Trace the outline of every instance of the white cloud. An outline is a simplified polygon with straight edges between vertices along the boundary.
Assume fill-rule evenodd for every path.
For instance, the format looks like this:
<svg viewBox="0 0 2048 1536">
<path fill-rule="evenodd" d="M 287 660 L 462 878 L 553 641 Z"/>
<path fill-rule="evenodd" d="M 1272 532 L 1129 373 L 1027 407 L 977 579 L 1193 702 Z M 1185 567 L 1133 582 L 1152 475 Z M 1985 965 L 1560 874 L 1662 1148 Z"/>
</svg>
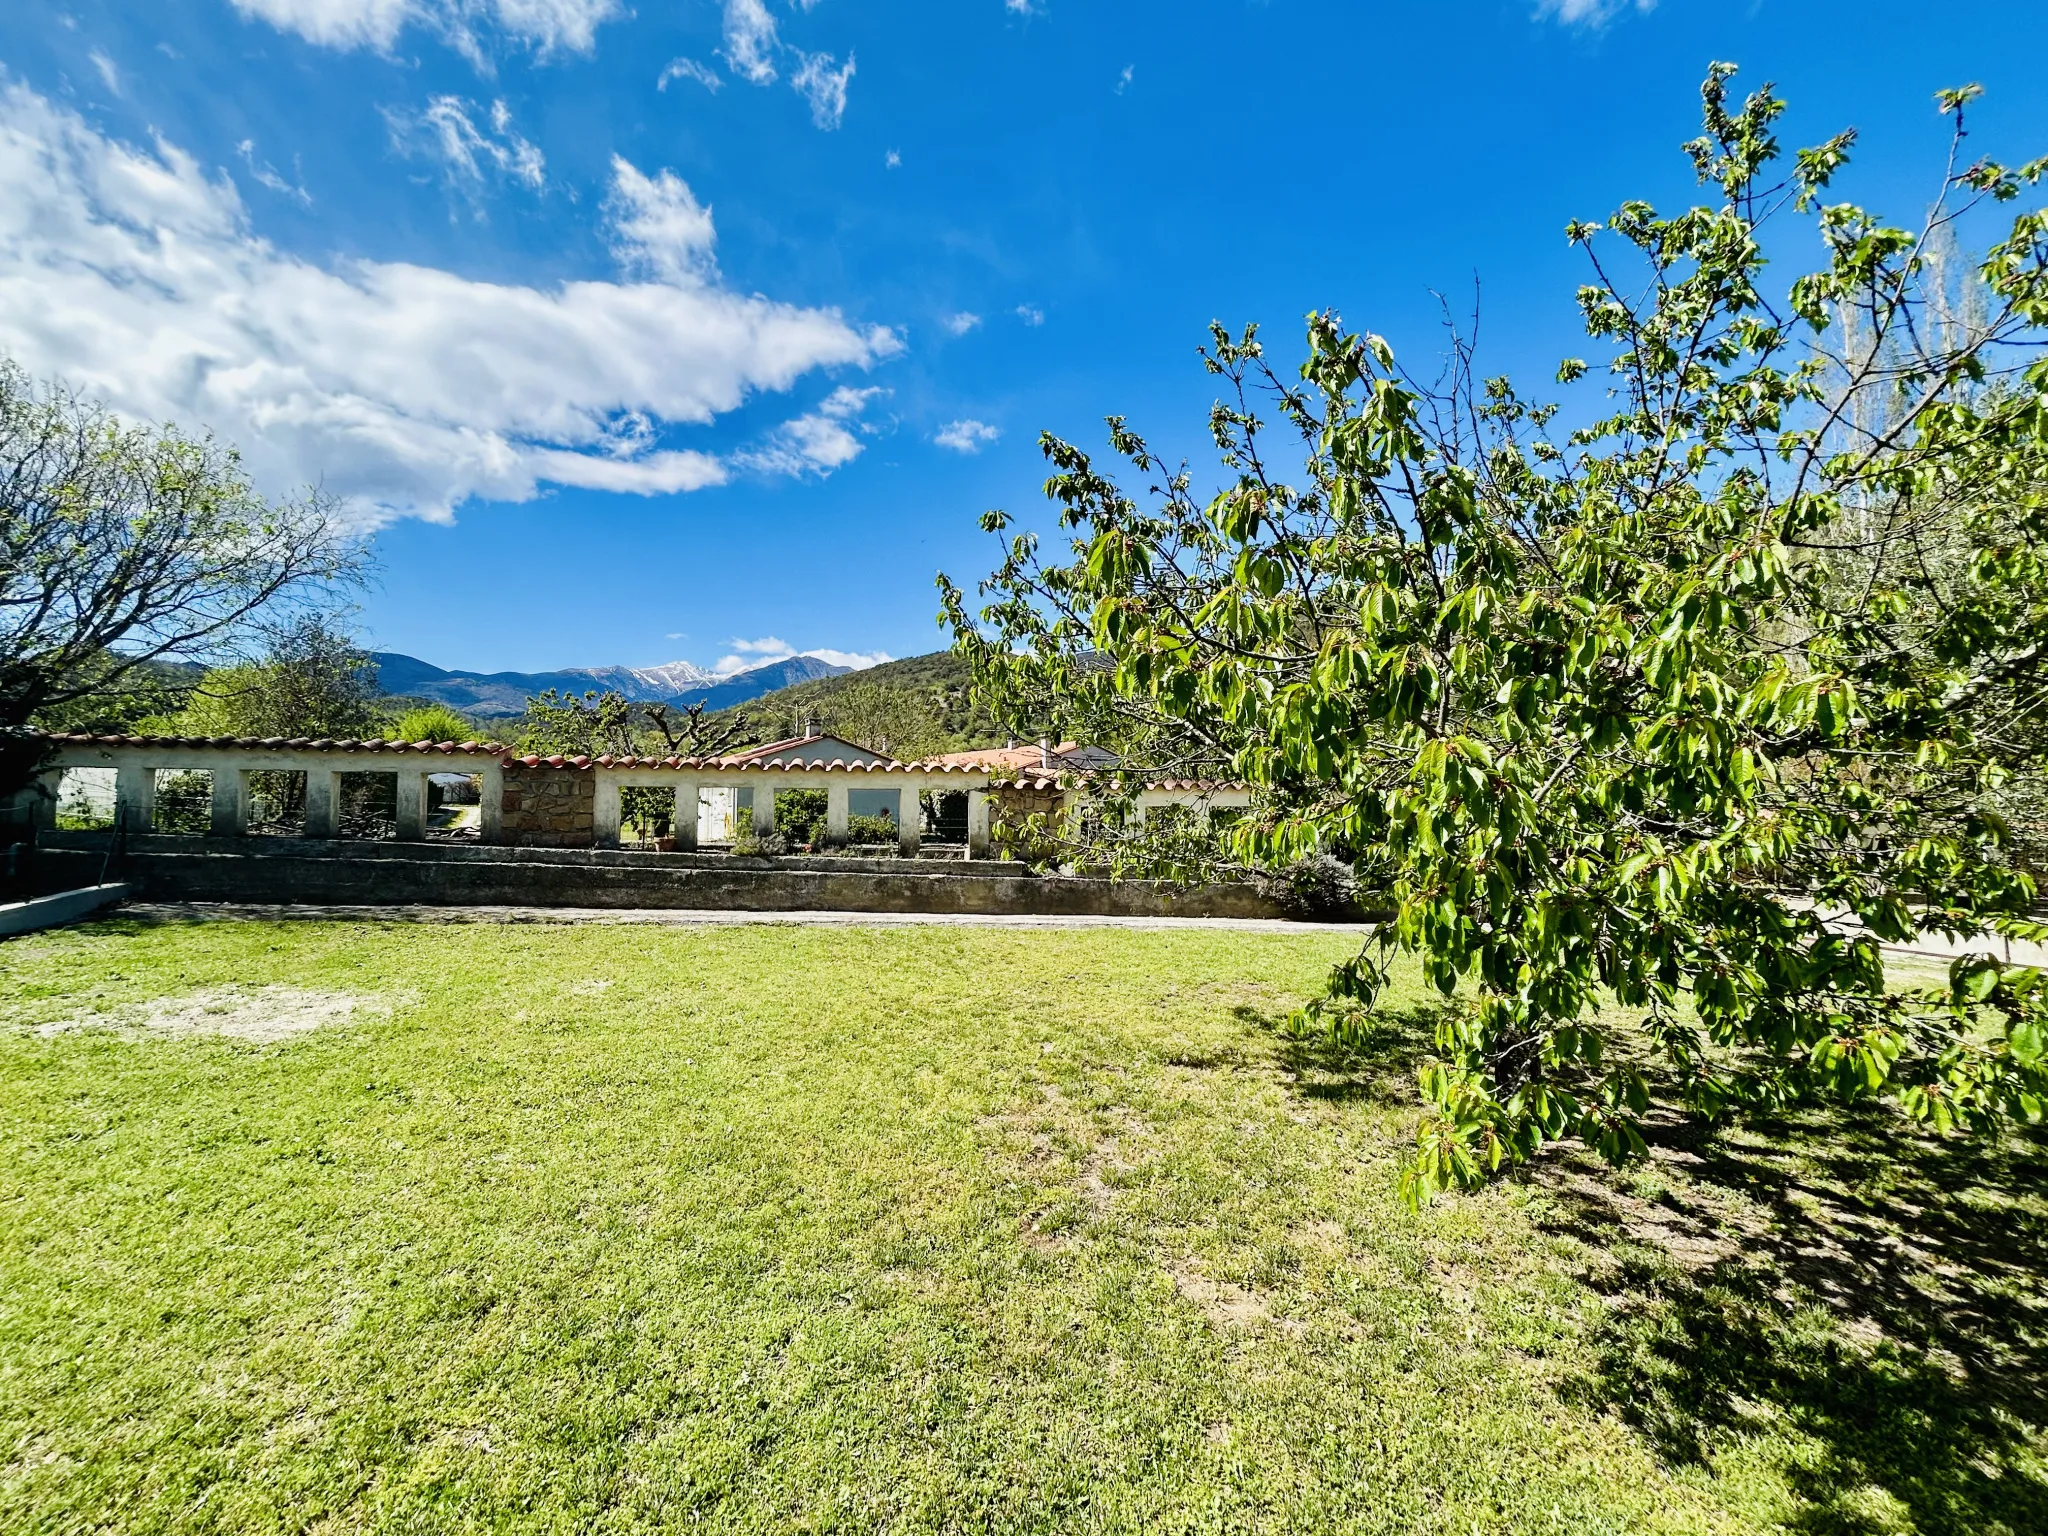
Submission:
<svg viewBox="0 0 2048 1536">
<path fill-rule="evenodd" d="M 1017 306 L 1015 312 L 1017 316 L 1025 325 L 1035 328 L 1043 325 L 1045 318 L 1044 310 L 1036 306 L 1025 304 Z"/>
<path fill-rule="evenodd" d="M 841 126 L 847 106 L 848 88 L 856 67 L 851 53 L 842 67 L 831 54 L 806 52 L 783 43 L 778 24 L 762 0 L 723 0 L 724 57 L 733 74 L 757 86 L 771 85 L 781 77 L 775 60 L 784 52 L 794 53 L 797 63 L 790 76 L 790 86 L 808 102 L 814 123 L 821 129 L 833 130 Z M 809 11 L 817 0 L 796 0 L 801 9 Z"/>
<path fill-rule="evenodd" d="M 1024 15 L 1030 15 L 1037 14 L 1037 9 L 1032 0 L 1004 0 L 1005 9 L 1015 14 Z"/>
<path fill-rule="evenodd" d="M 817 658 L 833 665 L 862 670 L 894 659 L 886 652 L 855 653 L 828 648 L 815 648 L 800 652 L 779 638 L 771 636 L 755 640 L 735 639 L 730 642 L 732 653 L 720 658 L 710 669 L 715 676 L 722 677 L 803 655 Z"/>
<path fill-rule="evenodd" d="M 421 26 L 438 33 L 481 63 L 475 28 L 478 17 L 487 15 L 505 35 L 542 51 L 591 52 L 598 26 L 623 12 L 621 0 L 231 0 L 241 14 L 298 35 L 316 45 L 340 49 L 369 48 L 387 52 L 407 26 Z"/>
<path fill-rule="evenodd" d="M 963 419 L 946 424 L 932 438 L 935 444 L 963 454 L 975 454 L 998 441 L 1002 435 L 999 428 L 974 419 Z"/>
<path fill-rule="evenodd" d="M 976 313 L 963 311 L 944 317 L 942 323 L 947 331 L 954 336 L 962 336 L 981 325 L 982 317 Z"/>
<path fill-rule="evenodd" d="M 726 0 L 724 11 L 725 52 L 728 62 L 737 75 L 753 84 L 762 85 L 773 83 L 779 76 L 772 59 L 781 46 L 776 22 L 761 0 Z"/>
<path fill-rule="evenodd" d="M 825 474 L 852 461 L 863 449 L 855 430 L 870 430 L 858 419 L 870 401 L 884 393 L 883 389 L 840 386 L 814 410 L 780 425 L 764 447 L 733 455 L 733 462 L 745 468 L 781 475 Z"/>
<path fill-rule="evenodd" d="M 1120 73 L 1115 89 L 1115 94 L 1122 96 L 1132 81 L 1134 73 L 1134 66 L 1127 64 Z"/>
<path fill-rule="evenodd" d="M 1555 19 L 1567 25 L 1583 26 L 1596 29 L 1603 26 L 1621 12 L 1632 8 L 1640 14 L 1653 10 L 1657 0 L 1540 0 L 1536 14 L 1539 19 Z"/>
<path fill-rule="evenodd" d="M 671 80 L 686 79 L 693 80 L 715 94 L 722 89 L 724 81 L 716 72 L 695 60 L 687 57 L 678 57 L 667 64 L 657 78 L 657 90 L 665 91 Z"/>
<path fill-rule="evenodd" d="M 545 159 L 541 150 L 512 129 L 509 109 L 502 100 L 493 102 L 488 114 L 489 130 L 479 128 L 472 114 L 478 111 L 475 105 L 451 94 L 431 98 L 427 107 L 415 115 L 389 110 L 384 113 L 394 146 L 404 153 L 425 153 L 442 162 L 452 182 L 474 188 L 481 185 L 487 168 L 536 192 L 545 185 Z"/>
<path fill-rule="evenodd" d="M 119 70 L 110 57 L 100 49 L 92 49 L 89 54 L 89 59 L 100 76 L 109 92 L 118 97 L 124 94 Z"/>
<path fill-rule="evenodd" d="M 882 651 L 863 653 L 846 652 L 827 648 L 815 648 L 803 653 L 835 665 L 847 667 L 853 670 L 863 670 L 895 659 L 889 653 Z"/>
<path fill-rule="evenodd" d="M 809 102 L 814 123 L 821 129 L 836 130 L 842 123 L 846 109 L 849 82 L 855 71 L 855 59 L 850 53 L 844 66 L 835 71 L 833 55 L 822 54 L 801 54 L 801 65 L 791 78 L 792 85 Z"/>
<path fill-rule="evenodd" d="M 297 201 L 303 206 L 311 207 L 313 200 L 311 194 L 304 186 L 287 180 L 269 162 L 257 160 L 253 139 L 246 139 L 237 144 L 236 149 L 248 166 L 252 179 L 267 189 Z"/>
<path fill-rule="evenodd" d="M 899 150 L 891 149 L 885 153 L 885 167 L 889 169 L 901 168 L 902 160 Z"/>
<path fill-rule="evenodd" d="M 680 286 L 694 286 L 716 280 L 715 233 L 711 209 L 699 203 L 686 183 L 666 169 L 649 178 L 622 157 L 612 157 L 613 187 L 608 207 L 614 236 L 613 252 L 629 270 L 645 272 L 658 281 Z"/>
<path fill-rule="evenodd" d="M 835 310 L 800 307 L 724 288 L 710 262 L 711 218 L 667 172 L 648 177 L 616 161 L 611 206 L 620 248 L 649 274 L 640 281 L 581 280 L 546 288 L 484 282 L 413 263 L 346 260 L 323 266 L 279 250 L 253 232 L 234 185 L 161 138 L 151 151 L 113 141 L 24 86 L 0 81 L 0 346 L 33 372 L 59 375 L 132 417 L 210 429 L 238 447 L 259 484 L 275 494 L 316 481 L 370 522 L 404 514 L 443 518 L 468 498 L 530 500 L 546 482 L 652 495 L 714 484 L 730 476 L 728 459 L 654 446 L 661 431 L 713 421 L 759 391 L 783 391 L 817 368 L 868 366 L 901 350 L 886 328 L 856 329 Z M 828 468 L 834 453 L 821 448 L 803 467 Z"/>
</svg>

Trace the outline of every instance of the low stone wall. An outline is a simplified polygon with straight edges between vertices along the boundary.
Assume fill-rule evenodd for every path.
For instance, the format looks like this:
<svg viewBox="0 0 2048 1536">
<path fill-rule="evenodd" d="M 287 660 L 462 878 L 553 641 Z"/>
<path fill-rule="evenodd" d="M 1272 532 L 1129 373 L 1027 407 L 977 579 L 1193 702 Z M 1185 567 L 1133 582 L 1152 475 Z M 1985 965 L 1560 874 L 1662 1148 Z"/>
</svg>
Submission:
<svg viewBox="0 0 2048 1536">
<path fill-rule="evenodd" d="M 499 905 L 765 911 L 817 910 L 1094 916 L 1279 917 L 1276 904 L 1248 887 L 1213 887 L 1184 891 L 1143 882 L 1034 877 L 1018 865 L 999 862 L 832 859 L 739 859 L 593 850 L 512 849 L 476 846 L 148 836 L 130 840 L 117 869 L 141 900 L 257 903 Z M 38 859 L 51 880 L 94 875 L 105 857 L 96 834 L 48 834 Z"/>
<path fill-rule="evenodd" d="M 595 838 L 595 781 L 590 773 L 571 768 L 531 767 L 514 763 L 503 768 L 502 814 L 502 842 L 517 847 L 590 848 Z"/>
</svg>

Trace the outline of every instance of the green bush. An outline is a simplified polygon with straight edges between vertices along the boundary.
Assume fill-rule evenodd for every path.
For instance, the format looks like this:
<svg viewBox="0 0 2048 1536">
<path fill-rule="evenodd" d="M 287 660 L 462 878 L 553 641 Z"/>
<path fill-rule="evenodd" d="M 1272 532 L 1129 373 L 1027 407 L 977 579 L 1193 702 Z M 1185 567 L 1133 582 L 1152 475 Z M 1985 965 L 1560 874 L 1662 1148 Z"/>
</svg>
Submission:
<svg viewBox="0 0 2048 1536">
<path fill-rule="evenodd" d="M 463 742 L 478 739 L 478 730 L 466 717 L 444 705 L 432 705 L 406 710 L 390 724 L 391 739 L 408 742 Z"/>
<path fill-rule="evenodd" d="M 898 832 L 895 822 L 887 817 L 875 816 L 851 816 L 848 822 L 847 841 L 851 844 L 863 845 L 880 843 L 891 844 L 897 842 Z"/>
</svg>

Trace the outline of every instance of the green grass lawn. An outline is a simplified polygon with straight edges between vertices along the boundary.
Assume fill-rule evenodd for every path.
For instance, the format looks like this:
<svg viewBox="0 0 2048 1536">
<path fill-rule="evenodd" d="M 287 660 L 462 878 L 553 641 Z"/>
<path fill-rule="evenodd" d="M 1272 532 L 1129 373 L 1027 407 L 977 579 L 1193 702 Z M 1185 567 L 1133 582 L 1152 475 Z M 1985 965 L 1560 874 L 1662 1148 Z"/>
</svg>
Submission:
<svg viewBox="0 0 2048 1536">
<path fill-rule="evenodd" d="M 2048 1532 L 2048 1212 L 2040 1136 L 1978 1146 L 1905 1137 L 1881 1117 L 1814 1120 L 1784 1139 L 1663 1132 L 1652 1165 L 1621 1176 L 1574 1158 L 1415 1216 L 1396 1202 L 1393 1173 L 1412 1134 L 1416 1021 L 1346 1058 L 1286 1041 L 1271 1024 L 1345 951 L 1342 936 L 1175 932 L 112 923 L 0 945 L 0 1531 L 1253 1530 L 1432 1532 Z M 352 1021 L 265 1043 L 138 1025 L 224 987 L 346 995 L 363 1003 Z M 257 990 L 253 1010 L 307 1002 Z"/>
</svg>

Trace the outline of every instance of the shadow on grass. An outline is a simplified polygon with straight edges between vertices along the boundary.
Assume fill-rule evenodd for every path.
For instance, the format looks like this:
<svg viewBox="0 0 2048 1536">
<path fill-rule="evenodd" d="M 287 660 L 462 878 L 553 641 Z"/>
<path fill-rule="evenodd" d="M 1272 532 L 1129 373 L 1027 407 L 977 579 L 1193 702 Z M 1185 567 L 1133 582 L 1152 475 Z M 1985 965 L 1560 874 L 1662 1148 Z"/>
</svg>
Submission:
<svg viewBox="0 0 2048 1536">
<path fill-rule="evenodd" d="M 1358 1033 L 1341 1039 L 1322 1029 L 1299 1035 L 1291 1030 L 1286 1018 L 1242 1005 L 1232 1010 L 1234 1018 L 1266 1035 L 1272 1042 L 1275 1060 L 1299 1096 L 1319 1101 L 1360 1102 L 1388 1105 L 1415 1103 L 1414 1082 L 1419 1065 L 1431 1051 L 1435 1028 L 1444 1008 L 1428 1003 L 1418 1007 L 1376 1012 Z"/>
<path fill-rule="evenodd" d="M 1743 1434 L 1789 1432 L 1807 1443 L 1782 1471 L 1807 1506 L 1791 1528 L 1816 1533 L 1908 1528 L 1926 1532 L 2048 1532 L 2048 1476 L 2041 1463 L 2048 1391 L 2048 1138 L 2028 1130 L 1985 1141 L 1918 1137 L 1887 1111 L 1812 1116 L 1720 1138 L 1678 1121 L 1659 1127 L 1651 1167 L 1633 1179 L 1579 1162 L 1548 1166 L 1532 1176 L 1556 1196 L 1554 1223 L 1597 1251 L 1591 1283 L 1610 1299 L 1593 1374 L 1568 1390 L 1586 1405 L 1619 1414 L 1671 1461 L 1705 1463 Z"/>
<path fill-rule="evenodd" d="M 1870 1105 L 1718 1131 L 1690 1117 L 1658 1115 L 1647 1128 L 1653 1156 L 1646 1166 L 1618 1173 L 1583 1151 L 1554 1151 L 1518 1176 L 1551 1197 L 1538 1205 L 1543 1226 L 1585 1245 L 1588 1284 L 1608 1301 L 1594 1334 L 1591 1369 L 1559 1389 L 1569 1403 L 1628 1422 L 1668 1463 L 1713 1466 L 1742 1441 L 1779 1440 L 1760 1449 L 1801 1505 L 1785 1528 L 1820 1536 L 1865 1532 L 2048 1534 L 2048 1132 L 2027 1127 L 1981 1138 L 1921 1136 L 1893 1111 Z M 1235 1017 L 1264 1034 L 1296 1093 L 1307 1099 L 1393 1106 L 1416 1104 L 1415 1068 L 1431 1054 L 1441 1004 L 1384 1013 L 1357 1039 L 1290 1035 L 1285 1019 L 1240 1006 Z"/>
</svg>

